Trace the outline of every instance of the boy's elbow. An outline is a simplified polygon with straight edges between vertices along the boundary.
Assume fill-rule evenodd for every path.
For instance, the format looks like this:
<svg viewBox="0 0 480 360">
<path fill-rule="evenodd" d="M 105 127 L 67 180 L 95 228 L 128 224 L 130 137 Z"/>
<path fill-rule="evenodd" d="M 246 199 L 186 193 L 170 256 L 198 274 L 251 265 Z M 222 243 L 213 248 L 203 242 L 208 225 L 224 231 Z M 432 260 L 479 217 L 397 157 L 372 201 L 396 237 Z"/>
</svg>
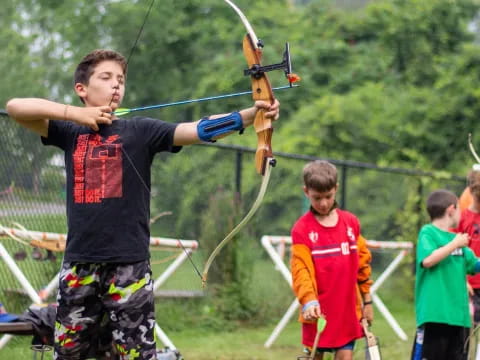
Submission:
<svg viewBox="0 0 480 360">
<path fill-rule="evenodd" d="M 20 99 L 16 98 L 11 98 L 6 104 L 6 110 L 9 116 L 15 119 L 21 107 L 20 103 Z"/>
<path fill-rule="evenodd" d="M 422 267 L 425 268 L 430 268 L 434 265 L 433 262 L 429 261 L 428 259 L 424 259 L 421 263 Z"/>
</svg>

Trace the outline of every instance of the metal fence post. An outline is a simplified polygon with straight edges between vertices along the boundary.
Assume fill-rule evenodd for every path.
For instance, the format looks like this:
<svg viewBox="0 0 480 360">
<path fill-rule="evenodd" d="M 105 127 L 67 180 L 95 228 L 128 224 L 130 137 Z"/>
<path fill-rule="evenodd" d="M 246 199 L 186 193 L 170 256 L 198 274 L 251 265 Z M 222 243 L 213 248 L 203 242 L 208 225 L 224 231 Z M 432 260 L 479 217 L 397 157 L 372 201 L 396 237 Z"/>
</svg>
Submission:
<svg viewBox="0 0 480 360">
<path fill-rule="evenodd" d="M 240 202 L 242 196 L 241 195 L 241 187 L 242 169 L 243 151 L 241 150 L 237 150 L 236 153 L 236 158 L 235 179 L 235 189 L 237 198 Z"/>
<path fill-rule="evenodd" d="M 342 209 L 346 209 L 346 205 L 347 183 L 347 171 L 348 167 L 346 165 L 342 165 L 341 184 L 340 183 L 341 189 L 341 193 L 340 208 Z"/>
</svg>

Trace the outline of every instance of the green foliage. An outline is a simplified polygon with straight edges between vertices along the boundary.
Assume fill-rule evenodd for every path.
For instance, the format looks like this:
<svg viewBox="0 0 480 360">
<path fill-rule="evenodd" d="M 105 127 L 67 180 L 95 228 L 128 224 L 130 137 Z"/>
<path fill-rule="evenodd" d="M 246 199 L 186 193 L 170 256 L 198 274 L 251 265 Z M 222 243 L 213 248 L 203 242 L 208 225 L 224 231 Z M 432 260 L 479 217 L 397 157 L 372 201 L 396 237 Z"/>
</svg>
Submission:
<svg viewBox="0 0 480 360">
<path fill-rule="evenodd" d="M 254 308 L 249 296 L 248 288 L 251 281 L 253 258 L 246 253 L 250 247 L 247 243 L 248 237 L 240 233 L 230 243 L 225 246 L 217 257 L 208 277 L 209 286 L 214 289 L 216 308 L 221 317 L 227 320 L 246 320 L 252 318 L 254 314 Z M 209 199 L 209 205 L 202 217 L 202 229 L 199 242 L 206 253 L 210 254 L 219 243 L 241 219 L 238 213 L 239 206 L 235 202 L 234 194 L 218 188 Z"/>
<path fill-rule="evenodd" d="M 212 194 L 208 200 L 208 207 L 201 217 L 202 221 L 202 230 L 199 238 L 201 246 L 208 254 L 212 253 L 218 244 L 239 221 L 238 211 L 238 207 L 234 205 L 235 199 L 233 194 L 218 187 Z M 238 272 L 237 255 L 237 240 L 235 239 L 225 246 L 218 257 L 209 277 L 209 282 L 226 284 L 238 280 L 241 276 Z"/>
</svg>

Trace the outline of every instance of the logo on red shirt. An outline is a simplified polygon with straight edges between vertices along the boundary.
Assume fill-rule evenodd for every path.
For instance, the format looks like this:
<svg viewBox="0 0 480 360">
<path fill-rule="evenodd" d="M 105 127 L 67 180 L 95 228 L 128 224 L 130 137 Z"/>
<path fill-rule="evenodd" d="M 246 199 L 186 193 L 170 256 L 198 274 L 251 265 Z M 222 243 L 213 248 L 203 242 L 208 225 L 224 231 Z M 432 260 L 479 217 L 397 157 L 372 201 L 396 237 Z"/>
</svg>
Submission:
<svg viewBox="0 0 480 360">
<path fill-rule="evenodd" d="M 318 233 L 313 231 L 311 231 L 308 235 L 310 240 L 314 243 L 316 243 L 318 240 Z"/>
</svg>

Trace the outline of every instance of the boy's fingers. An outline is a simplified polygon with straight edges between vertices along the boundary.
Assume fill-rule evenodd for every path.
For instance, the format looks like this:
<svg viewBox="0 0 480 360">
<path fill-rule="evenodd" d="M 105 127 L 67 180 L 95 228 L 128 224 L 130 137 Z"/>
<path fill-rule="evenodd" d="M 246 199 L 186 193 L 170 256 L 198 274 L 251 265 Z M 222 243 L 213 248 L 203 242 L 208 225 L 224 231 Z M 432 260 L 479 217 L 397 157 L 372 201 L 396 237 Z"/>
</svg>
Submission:
<svg viewBox="0 0 480 360">
<path fill-rule="evenodd" d="M 275 120 L 277 120 L 279 116 L 279 113 L 276 111 L 273 111 L 266 113 L 266 116 Z"/>
<path fill-rule="evenodd" d="M 279 108 L 280 103 L 277 100 L 272 104 L 266 101 L 260 100 L 258 101 L 256 101 L 255 106 L 258 108 L 262 108 L 268 110 L 272 110 L 274 111 Z"/>
<path fill-rule="evenodd" d="M 103 113 L 108 113 L 109 115 L 112 111 L 112 108 L 109 106 L 101 106 L 100 109 Z"/>
<path fill-rule="evenodd" d="M 258 109 L 262 108 L 260 109 L 270 110 L 273 105 L 268 102 L 261 100 L 257 101 L 256 101 L 255 105 Z"/>
<path fill-rule="evenodd" d="M 104 116 L 102 117 L 98 120 L 97 121 L 96 123 L 99 124 L 106 124 L 110 125 L 111 123 L 111 119 Z"/>
</svg>

